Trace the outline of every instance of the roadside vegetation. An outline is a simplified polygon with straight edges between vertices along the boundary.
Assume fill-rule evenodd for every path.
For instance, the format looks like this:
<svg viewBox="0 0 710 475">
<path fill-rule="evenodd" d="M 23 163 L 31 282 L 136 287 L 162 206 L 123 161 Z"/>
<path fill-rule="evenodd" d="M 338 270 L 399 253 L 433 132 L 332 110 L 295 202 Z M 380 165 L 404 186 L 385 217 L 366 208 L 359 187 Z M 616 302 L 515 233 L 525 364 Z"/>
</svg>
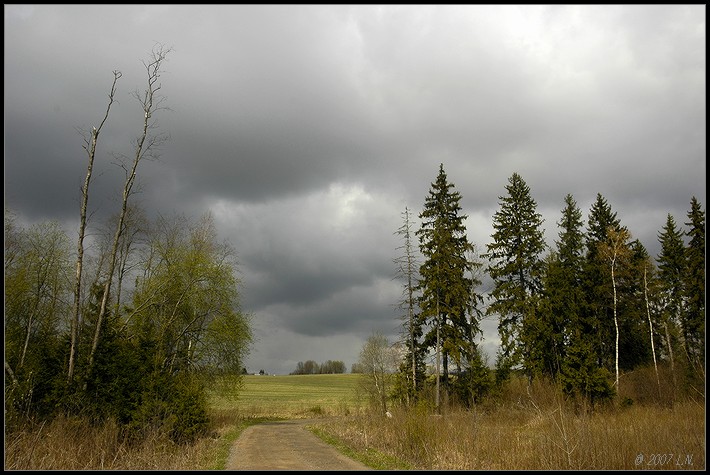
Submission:
<svg viewBox="0 0 710 475">
<path fill-rule="evenodd" d="M 705 466 L 705 408 L 702 402 L 680 397 L 670 384 L 663 384 L 666 400 L 648 398 L 640 383 L 654 371 L 650 368 L 621 377 L 625 404 L 605 406 L 592 413 L 582 413 L 551 384 L 538 381 L 529 386 L 525 378 L 513 377 L 497 395 L 472 408 L 449 406 L 439 415 L 424 403 L 409 407 L 396 403 L 390 410 L 391 417 L 383 416 L 378 406 L 371 406 L 359 388 L 364 376 L 360 374 L 280 376 L 244 376 L 240 391 L 229 381 L 215 386 L 209 394 L 209 433 L 189 444 L 177 444 L 165 433 L 156 433 L 134 445 L 117 424 L 89 425 L 78 419 L 58 418 L 47 424 L 15 433 L 6 442 L 6 469 L 135 470 L 224 470 L 231 446 L 245 427 L 268 420 L 303 418 L 315 420 L 309 427 L 316 435 L 348 456 L 379 470 L 545 470 L 682 469 L 703 470 Z"/>
</svg>

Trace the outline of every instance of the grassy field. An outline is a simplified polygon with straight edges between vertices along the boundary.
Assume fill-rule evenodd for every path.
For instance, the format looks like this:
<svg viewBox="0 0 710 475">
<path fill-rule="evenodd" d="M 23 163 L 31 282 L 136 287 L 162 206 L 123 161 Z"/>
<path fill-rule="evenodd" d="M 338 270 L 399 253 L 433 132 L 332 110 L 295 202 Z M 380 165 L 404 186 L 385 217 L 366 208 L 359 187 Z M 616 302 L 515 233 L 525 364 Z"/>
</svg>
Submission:
<svg viewBox="0 0 710 475">
<path fill-rule="evenodd" d="M 229 382 L 216 386 L 209 394 L 210 407 L 214 410 L 236 410 L 239 414 L 257 417 L 292 418 L 310 417 L 318 415 L 345 415 L 362 406 L 363 402 L 358 390 L 358 382 L 361 376 L 357 374 L 324 374 L 320 375 L 243 375 L 241 388 Z"/>
<path fill-rule="evenodd" d="M 126 443 L 114 423 L 95 428 L 83 421 L 60 418 L 46 425 L 28 428 L 5 439 L 6 469 L 61 470 L 223 470 L 232 444 L 247 426 L 268 420 L 302 418 L 317 419 L 310 427 L 314 433 L 348 455 L 376 469 L 453 470 L 610 470 L 656 469 L 705 470 L 705 398 L 678 400 L 669 404 L 649 403 L 613 404 L 592 414 L 577 413 L 560 395 L 559 389 L 547 383 L 535 382 L 530 388 L 522 378 L 511 381 L 497 399 L 468 410 L 453 408 L 436 417 L 428 407 L 391 408 L 392 418 L 368 409 L 358 390 L 360 375 L 337 375 L 244 376 L 240 386 L 228 381 L 212 385 L 209 392 L 210 435 L 189 446 L 176 445 L 158 435 L 137 446 Z M 628 393 L 636 401 L 641 401 L 640 392 Z"/>
</svg>

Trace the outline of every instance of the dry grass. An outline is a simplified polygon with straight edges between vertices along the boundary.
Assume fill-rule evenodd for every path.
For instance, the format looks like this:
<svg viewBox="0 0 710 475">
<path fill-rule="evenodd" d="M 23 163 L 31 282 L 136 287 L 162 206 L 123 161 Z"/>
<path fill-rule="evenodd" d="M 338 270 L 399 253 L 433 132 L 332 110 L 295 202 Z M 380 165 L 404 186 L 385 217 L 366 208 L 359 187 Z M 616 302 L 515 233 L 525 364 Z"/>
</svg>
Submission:
<svg viewBox="0 0 710 475">
<path fill-rule="evenodd" d="M 432 470 L 560 470 L 705 469 L 705 408 L 693 402 L 679 403 L 672 408 L 634 405 L 623 408 L 609 407 L 591 414 L 578 413 L 571 405 L 562 401 L 553 388 L 537 383 L 528 391 L 510 390 L 497 407 L 479 407 L 472 411 L 454 410 L 436 416 L 424 410 L 392 410 L 393 418 L 386 418 L 362 411 L 335 422 L 323 421 L 320 426 L 358 451 L 373 449 L 408 463 L 415 469 Z"/>
<path fill-rule="evenodd" d="M 231 445 L 243 428 L 264 418 L 294 418 L 324 415 L 316 428 L 356 453 L 375 453 L 402 466 L 427 470 L 550 470 L 705 469 L 705 402 L 635 403 L 623 408 L 618 403 L 590 414 L 578 411 L 560 397 L 558 390 L 538 381 L 529 388 L 524 380 L 512 381 L 497 401 L 468 411 L 452 409 L 437 417 L 425 408 L 391 409 L 393 418 L 386 418 L 344 401 L 326 400 L 318 392 L 328 392 L 325 378 L 317 379 L 318 388 L 308 387 L 307 375 L 295 383 L 305 385 L 304 393 L 278 397 L 265 398 L 259 406 L 259 391 L 271 392 L 266 379 L 255 380 L 262 386 L 246 386 L 241 398 L 214 396 L 211 405 L 211 434 L 191 445 L 175 445 L 167 437 L 156 435 L 137 445 L 130 445 L 114 423 L 95 428 L 77 419 L 59 418 L 50 423 L 5 434 L 5 470 L 189 470 L 224 469 Z M 643 399 L 629 389 L 638 384 L 628 377 L 628 385 L 620 399 Z M 334 383 L 352 384 L 349 380 L 333 379 Z M 649 391 L 643 398 L 656 397 Z M 287 380 L 274 379 L 279 385 Z"/>
<path fill-rule="evenodd" d="M 32 427 L 6 435 L 5 446 L 5 470 L 183 470 L 210 465 L 209 456 L 217 452 L 220 445 L 219 439 L 214 437 L 203 438 L 193 445 L 178 445 L 172 442 L 166 437 L 157 435 L 146 440 L 140 444 L 130 444 L 122 434 L 121 430 L 113 423 L 107 423 L 99 427 L 93 427 L 81 420 L 60 417 L 47 424 Z"/>
</svg>

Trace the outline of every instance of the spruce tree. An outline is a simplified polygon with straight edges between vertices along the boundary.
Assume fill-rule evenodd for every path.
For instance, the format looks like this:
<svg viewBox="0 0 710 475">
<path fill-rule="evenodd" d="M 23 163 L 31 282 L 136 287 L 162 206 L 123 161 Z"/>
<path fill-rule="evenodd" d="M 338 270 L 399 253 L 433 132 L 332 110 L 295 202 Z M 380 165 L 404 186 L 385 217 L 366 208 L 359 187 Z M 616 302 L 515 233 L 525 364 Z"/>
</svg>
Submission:
<svg viewBox="0 0 710 475">
<path fill-rule="evenodd" d="M 527 347 L 528 364 L 535 375 L 544 375 L 556 380 L 560 371 L 565 351 L 565 334 L 567 322 L 564 315 L 564 302 L 568 289 L 569 282 L 564 279 L 564 270 L 561 265 L 557 251 L 551 251 L 544 259 L 543 288 L 536 311 L 528 317 L 528 340 L 531 345 Z"/>
<path fill-rule="evenodd" d="M 684 290 L 686 305 L 682 315 L 683 333 L 689 355 L 693 363 L 700 365 L 704 375 L 705 355 L 705 224 L 705 214 L 696 198 L 692 197 L 690 204 L 691 208 L 687 215 L 689 222 L 684 223 L 689 227 L 687 234 L 690 238 L 685 251 L 686 259 L 686 273 L 684 277 Z"/>
<path fill-rule="evenodd" d="M 620 330 L 620 356 L 619 365 L 624 372 L 652 363 L 652 352 L 650 342 L 648 320 L 646 305 L 646 286 L 644 280 L 644 269 L 650 259 L 647 251 L 639 239 L 633 239 L 627 244 L 630 253 L 627 269 L 619 274 L 619 306 L 618 310 Z"/>
<path fill-rule="evenodd" d="M 530 338 L 538 299 L 542 288 L 543 263 L 540 256 L 546 247 L 542 226 L 543 220 L 537 209 L 537 204 L 530 194 L 530 189 L 519 174 L 513 173 L 506 188 L 508 194 L 499 198 L 501 207 L 493 216 L 493 242 L 488 244 L 486 256 L 489 260 L 488 273 L 495 283 L 491 295 L 493 301 L 488 309 L 488 314 L 499 314 L 499 332 L 501 339 L 501 357 L 507 360 L 504 366 L 523 365 L 531 378 L 533 363 L 528 357 L 528 351 L 533 343 Z"/>
<path fill-rule="evenodd" d="M 668 337 L 679 335 L 682 327 L 681 316 L 683 305 L 683 279 L 686 267 L 686 258 L 682 231 L 678 228 L 672 215 L 668 213 L 666 222 L 658 236 L 658 240 L 661 245 L 661 251 L 656 260 L 658 265 L 658 274 L 661 297 L 661 311 L 663 326 L 668 329 Z M 668 355 L 679 354 L 680 349 L 672 346 L 679 343 L 674 340 L 666 341 Z"/>
<path fill-rule="evenodd" d="M 550 257 L 545 277 L 544 293 L 547 311 L 547 318 L 550 323 L 552 347 L 547 359 L 546 372 L 554 377 L 563 370 L 567 346 L 579 345 L 579 339 L 593 331 L 593 327 L 583 319 L 582 310 L 584 303 L 584 293 L 581 284 L 584 254 L 584 238 L 582 214 L 571 194 L 564 197 L 565 206 L 561 219 L 557 224 L 560 229 L 559 238 L 556 242 L 557 252 Z"/>
<path fill-rule="evenodd" d="M 461 213 L 460 201 L 461 195 L 448 180 L 442 163 L 436 181 L 432 184 L 423 209 L 420 215 L 421 227 L 416 233 L 420 241 L 420 250 L 424 260 L 420 268 L 420 279 L 419 288 L 421 292 L 419 305 L 423 319 L 431 327 L 423 340 L 427 348 L 435 348 L 443 364 L 443 383 L 448 394 L 449 361 L 452 357 L 458 364 L 469 346 L 468 341 L 471 330 L 467 315 L 471 314 L 472 309 L 471 290 L 472 286 L 471 279 L 466 276 L 471 267 L 467 254 L 474 249 L 468 240 L 464 221 L 467 216 Z M 439 359 L 437 355 L 437 371 Z"/>
<path fill-rule="evenodd" d="M 595 330 L 589 336 L 598 364 L 610 369 L 614 366 L 615 354 L 615 331 L 613 317 L 613 296 L 612 284 L 606 263 L 599 257 L 599 245 L 607 241 L 607 231 L 610 227 L 616 231 L 620 230 L 621 225 L 616 213 L 601 194 L 597 194 L 596 200 L 591 206 L 587 222 L 586 243 L 587 252 L 584 265 L 583 284 L 585 291 L 585 318 Z"/>
</svg>

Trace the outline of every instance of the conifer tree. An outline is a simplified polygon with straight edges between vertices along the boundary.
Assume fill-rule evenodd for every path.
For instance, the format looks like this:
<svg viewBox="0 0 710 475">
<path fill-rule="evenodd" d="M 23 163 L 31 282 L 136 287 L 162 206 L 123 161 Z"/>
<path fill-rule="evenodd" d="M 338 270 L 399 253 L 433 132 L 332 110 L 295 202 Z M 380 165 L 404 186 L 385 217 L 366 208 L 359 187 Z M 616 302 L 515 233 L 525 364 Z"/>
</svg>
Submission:
<svg viewBox="0 0 710 475">
<path fill-rule="evenodd" d="M 448 393 L 449 362 L 452 357 L 456 363 L 460 361 L 469 345 L 468 340 L 471 333 L 470 323 L 467 317 L 472 310 L 471 290 L 472 286 L 471 279 L 465 276 L 472 269 L 467 254 L 474 249 L 467 237 L 464 222 L 466 215 L 462 214 L 460 204 L 461 195 L 448 180 L 442 163 L 436 181 L 432 184 L 423 209 L 420 215 L 421 227 L 416 233 L 420 241 L 420 250 L 424 260 L 420 268 L 420 303 L 421 315 L 430 328 L 423 341 L 427 348 L 435 347 L 437 354 L 437 383 L 439 379 L 438 369 L 439 355 L 443 364 L 443 378 L 445 389 Z M 439 394 L 437 389 L 437 408 Z"/>
<path fill-rule="evenodd" d="M 546 364 L 546 373 L 554 377 L 561 371 L 565 358 L 566 346 L 578 344 L 576 337 L 593 331 L 592 327 L 583 320 L 582 309 L 584 302 L 584 295 L 581 283 L 584 254 L 584 238 L 582 214 L 571 194 L 564 197 L 565 207 L 562 211 L 561 220 L 557 223 L 560 229 L 556 252 L 549 257 L 545 275 L 544 294 L 546 320 L 550 322 L 551 336 L 551 345 Z"/>
<path fill-rule="evenodd" d="M 692 196 L 691 203 L 691 208 L 687 215 L 689 222 L 684 223 L 689 227 L 687 234 L 690 238 L 685 251 L 686 259 L 686 272 L 684 280 L 684 290 L 686 305 L 682 315 L 683 333 L 691 363 L 700 365 L 704 375 L 705 355 L 705 317 L 706 313 L 705 300 L 705 214 L 696 198 Z"/>
<path fill-rule="evenodd" d="M 542 289 L 543 263 L 540 256 L 546 246 L 542 227 L 543 219 L 537 211 L 537 204 L 530 194 L 530 189 L 519 174 L 513 173 L 506 188 L 508 194 L 499 198 L 501 207 L 493 217 L 493 242 L 487 246 L 488 252 L 486 256 L 489 260 L 488 273 L 495 283 L 491 294 L 493 301 L 488 309 L 488 314 L 499 314 L 499 332 L 501 339 L 501 356 L 508 361 L 506 365 L 513 366 L 523 363 L 530 377 L 533 361 L 526 361 L 529 347 L 533 344 L 528 333 L 534 327 L 528 324 L 534 319 L 536 302 Z"/>
<path fill-rule="evenodd" d="M 482 334 L 480 322 L 484 315 L 481 309 L 484 301 L 483 296 L 475 290 L 482 284 L 481 276 L 484 265 L 475 251 L 475 244 L 472 243 L 472 250 L 467 258 L 470 266 L 470 276 L 471 290 L 470 294 L 471 306 L 471 314 L 468 328 L 469 332 L 467 340 L 468 347 L 462 348 L 460 361 L 457 361 L 458 376 L 456 380 L 455 390 L 462 402 L 468 406 L 473 405 L 487 393 L 492 384 L 491 375 L 480 347 L 477 342 L 477 338 Z"/>
<path fill-rule="evenodd" d="M 628 242 L 629 259 L 626 268 L 618 274 L 619 293 L 618 312 L 620 329 L 619 356 L 620 370 L 628 371 L 652 363 L 652 351 L 648 331 L 649 331 L 646 296 L 647 291 L 644 279 L 644 269 L 650 259 L 647 251 L 639 239 L 635 239 Z"/>
<path fill-rule="evenodd" d="M 677 343 L 670 336 L 680 335 L 681 321 L 681 315 L 683 304 L 683 278 L 685 274 L 686 260 L 682 231 L 678 228 L 672 215 L 668 213 L 666 223 L 657 237 L 661 246 L 661 252 L 657 257 L 658 271 L 661 299 L 661 312 L 663 325 L 667 330 L 668 336 L 666 344 L 668 353 L 671 358 L 672 369 L 674 372 L 674 362 L 672 355 L 677 354 L 680 349 L 672 347 Z"/>
<path fill-rule="evenodd" d="M 527 365 L 535 375 L 544 375 L 556 380 L 560 371 L 561 365 L 564 360 L 565 346 L 565 326 L 569 323 L 565 320 L 563 305 L 567 291 L 568 282 L 564 280 L 562 267 L 557 252 L 552 251 L 544 257 L 544 268 L 542 281 L 543 287 L 539 300 L 537 310 L 528 316 L 528 326 Z"/>
<path fill-rule="evenodd" d="M 599 245 L 606 241 L 608 227 L 618 231 L 621 226 L 616 214 L 606 200 L 601 194 L 597 194 L 596 200 L 591 206 L 587 224 L 586 241 L 587 253 L 584 265 L 583 284 L 586 296 L 585 317 L 595 331 L 588 336 L 596 355 L 598 364 L 610 369 L 614 366 L 615 351 L 614 346 L 615 334 L 613 318 L 613 311 L 612 284 L 609 278 L 607 265 L 599 255 Z"/>
<path fill-rule="evenodd" d="M 560 372 L 560 379 L 564 392 L 569 396 L 579 396 L 584 401 L 593 404 L 598 400 L 610 397 L 613 391 L 608 381 L 608 373 L 599 367 L 596 351 L 591 341 L 596 329 L 594 321 L 586 310 L 586 297 L 583 279 L 585 264 L 585 246 L 586 236 L 583 230 L 582 213 L 572 195 L 568 194 L 565 198 L 565 207 L 562 211 L 562 217 L 558 224 L 560 228 L 559 239 L 557 243 L 557 273 L 547 277 L 545 287 L 548 297 L 554 302 L 549 309 L 563 321 L 565 347 Z"/>
</svg>

